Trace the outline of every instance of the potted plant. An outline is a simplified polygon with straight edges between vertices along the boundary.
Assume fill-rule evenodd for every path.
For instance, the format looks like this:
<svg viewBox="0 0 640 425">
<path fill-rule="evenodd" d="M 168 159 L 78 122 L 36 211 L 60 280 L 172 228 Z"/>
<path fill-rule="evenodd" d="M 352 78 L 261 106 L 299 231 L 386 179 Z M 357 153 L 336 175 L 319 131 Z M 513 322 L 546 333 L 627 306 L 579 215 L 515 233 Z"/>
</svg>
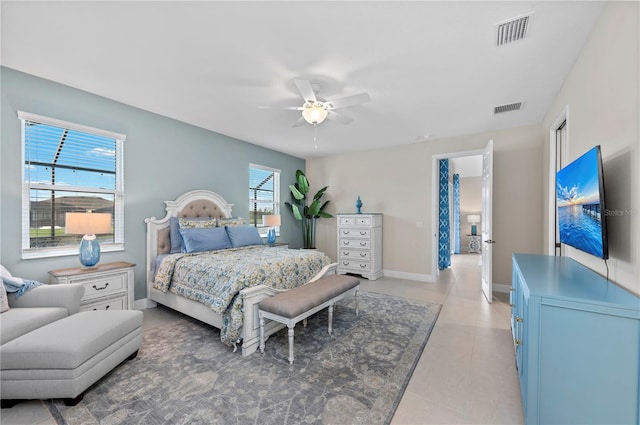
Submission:
<svg viewBox="0 0 640 425">
<path fill-rule="evenodd" d="M 301 170 L 296 170 L 296 183 L 289 186 L 292 197 L 292 203 L 286 202 L 284 203 L 296 219 L 301 221 L 303 234 L 303 248 L 308 249 L 315 249 L 315 238 L 316 234 L 315 229 L 316 219 L 321 218 L 329 218 L 334 217 L 330 214 L 323 211 L 330 201 L 327 201 L 321 204 L 321 199 L 329 186 L 326 186 L 316 192 L 310 205 L 308 203 L 309 183 L 305 175 Z"/>
</svg>

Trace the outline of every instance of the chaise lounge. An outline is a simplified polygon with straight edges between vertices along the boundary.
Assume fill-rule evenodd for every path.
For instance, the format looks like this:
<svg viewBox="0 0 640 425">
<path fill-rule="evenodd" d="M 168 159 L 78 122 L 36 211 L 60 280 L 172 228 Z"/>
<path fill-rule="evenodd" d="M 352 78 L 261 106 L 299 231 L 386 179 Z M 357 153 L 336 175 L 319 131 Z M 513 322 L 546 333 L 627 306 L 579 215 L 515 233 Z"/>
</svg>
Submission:
<svg viewBox="0 0 640 425">
<path fill-rule="evenodd" d="M 83 285 L 66 284 L 62 285 L 42 285 L 27 292 L 18 299 L 13 293 L 8 296 L 9 309 L 0 315 L 0 393 L 3 408 L 15 405 L 20 400 L 61 398 L 69 405 L 76 405 L 82 398 L 85 390 L 124 360 L 135 357 L 142 341 L 142 312 L 130 310 L 114 311 L 93 311 L 79 312 L 81 299 L 84 293 Z"/>
</svg>

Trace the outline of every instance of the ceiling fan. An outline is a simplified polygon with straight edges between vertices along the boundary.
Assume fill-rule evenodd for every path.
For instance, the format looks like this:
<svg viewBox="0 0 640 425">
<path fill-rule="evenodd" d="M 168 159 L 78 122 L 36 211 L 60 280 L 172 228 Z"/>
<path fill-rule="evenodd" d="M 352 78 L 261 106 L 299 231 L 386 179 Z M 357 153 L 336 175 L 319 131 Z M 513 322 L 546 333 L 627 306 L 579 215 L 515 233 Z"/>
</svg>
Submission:
<svg viewBox="0 0 640 425">
<path fill-rule="evenodd" d="M 327 119 L 339 122 L 343 124 L 350 124 L 354 119 L 335 111 L 337 109 L 356 105 L 368 102 L 371 99 L 367 93 L 363 93 L 330 100 L 324 99 L 317 96 L 313 85 L 310 81 L 301 79 L 295 79 L 294 82 L 304 101 L 303 106 L 276 108 L 278 109 L 295 110 L 302 111 L 301 116 L 293 125 L 294 127 L 303 125 L 306 122 L 315 126 Z M 270 107 L 261 107 L 270 109 Z"/>
</svg>

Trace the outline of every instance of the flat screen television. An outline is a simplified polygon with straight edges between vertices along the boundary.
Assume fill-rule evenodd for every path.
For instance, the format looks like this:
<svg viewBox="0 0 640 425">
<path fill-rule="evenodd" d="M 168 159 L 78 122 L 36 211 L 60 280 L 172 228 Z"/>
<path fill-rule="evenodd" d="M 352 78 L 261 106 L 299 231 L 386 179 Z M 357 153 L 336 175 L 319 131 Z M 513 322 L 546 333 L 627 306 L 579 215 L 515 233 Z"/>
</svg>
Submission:
<svg viewBox="0 0 640 425">
<path fill-rule="evenodd" d="M 560 242 L 603 259 L 608 259 L 608 246 L 603 171 L 600 145 L 593 148 L 560 170 L 556 174 L 556 193 Z"/>
</svg>

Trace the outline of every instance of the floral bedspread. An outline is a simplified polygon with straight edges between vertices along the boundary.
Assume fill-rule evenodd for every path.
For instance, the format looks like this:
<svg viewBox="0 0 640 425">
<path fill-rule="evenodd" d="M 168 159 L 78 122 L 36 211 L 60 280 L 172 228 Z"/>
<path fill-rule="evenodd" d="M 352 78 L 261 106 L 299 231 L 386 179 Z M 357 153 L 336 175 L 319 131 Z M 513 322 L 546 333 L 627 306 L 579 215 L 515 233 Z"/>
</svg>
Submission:
<svg viewBox="0 0 640 425">
<path fill-rule="evenodd" d="M 331 261 L 323 252 L 308 250 L 278 249 L 265 246 L 250 246 L 246 247 L 186 254 L 170 254 L 162 261 L 156 274 L 153 287 L 163 292 L 168 291 L 202 303 L 209 306 L 213 311 L 223 315 L 223 327 L 221 331 L 221 341 L 228 345 L 235 344 L 241 338 L 242 316 L 242 300 L 239 294 L 240 290 L 251 286 L 264 285 L 277 289 L 289 289 L 306 283 Z"/>
</svg>

